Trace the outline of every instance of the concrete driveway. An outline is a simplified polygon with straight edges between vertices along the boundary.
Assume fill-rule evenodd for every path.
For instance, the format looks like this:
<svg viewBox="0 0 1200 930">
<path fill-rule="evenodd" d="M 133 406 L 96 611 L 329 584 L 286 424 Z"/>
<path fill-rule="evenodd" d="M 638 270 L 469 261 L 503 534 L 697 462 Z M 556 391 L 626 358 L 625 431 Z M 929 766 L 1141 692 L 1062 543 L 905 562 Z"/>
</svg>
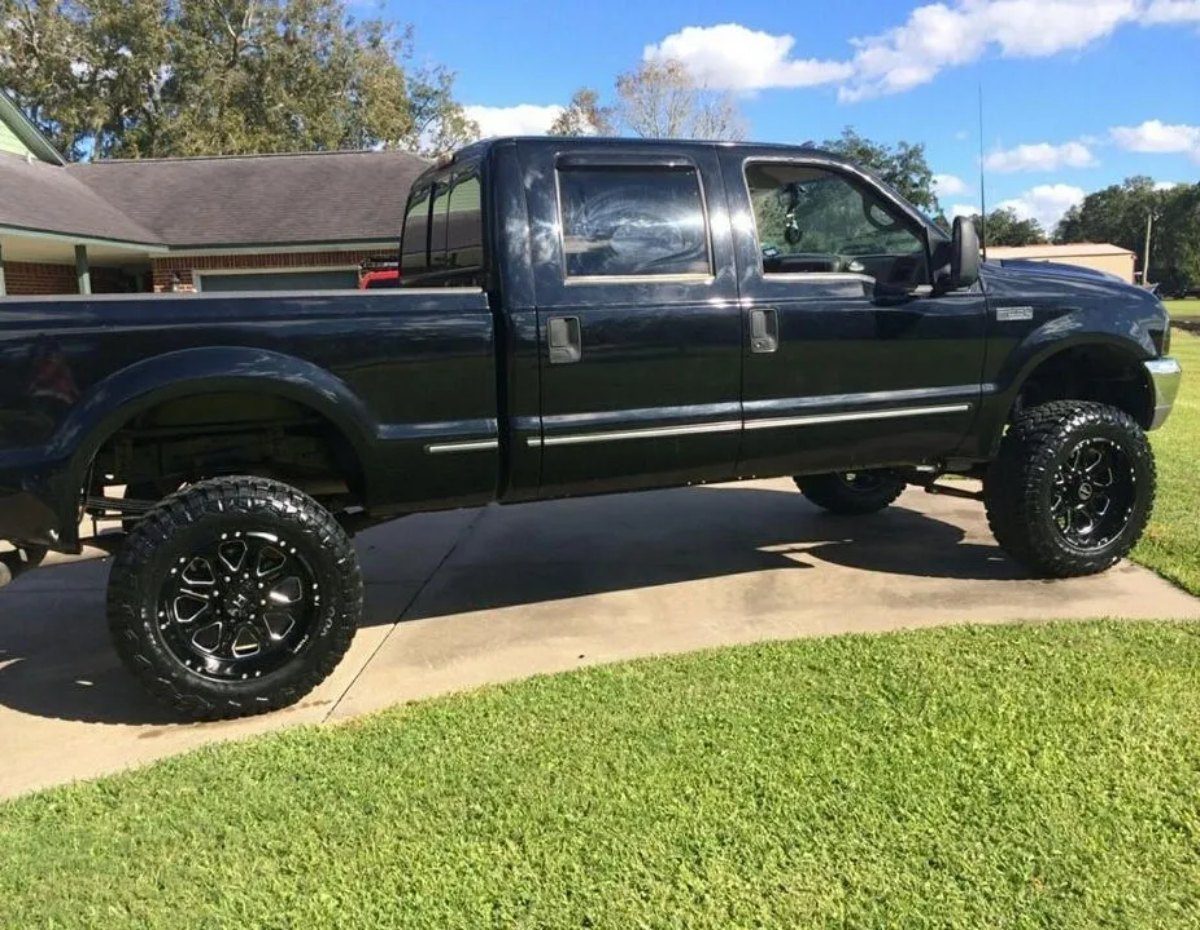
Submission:
<svg viewBox="0 0 1200 930">
<path fill-rule="evenodd" d="M 1124 563 L 1102 576 L 1064 581 L 1031 581 L 997 549 L 986 529 L 981 505 L 909 490 L 894 508 L 870 518 L 837 518 L 814 509 L 785 479 L 409 517 L 361 535 L 358 542 L 368 584 L 367 617 L 346 660 L 328 682 L 297 707 L 255 719 L 208 724 L 176 724 L 126 676 L 108 643 L 103 616 L 107 562 L 95 560 L 53 565 L 24 576 L 0 593 L 0 796 L 116 770 L 205 743 L 296 724 L 335 720 L 405 701 L 483 684 L 648 654 L 678 652 L 731 643 L 845 632 L 890 630 L 950 623 L 1069 617 L 1200 618 L 1200 602 L 1137 566 Z"/>
</svg>

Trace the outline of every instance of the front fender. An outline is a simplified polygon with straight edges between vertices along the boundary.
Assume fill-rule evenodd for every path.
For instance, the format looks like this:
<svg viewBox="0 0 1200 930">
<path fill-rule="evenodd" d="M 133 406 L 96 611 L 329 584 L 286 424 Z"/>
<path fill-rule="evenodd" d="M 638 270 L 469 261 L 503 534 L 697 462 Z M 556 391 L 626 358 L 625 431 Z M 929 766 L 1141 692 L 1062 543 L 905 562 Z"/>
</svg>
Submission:
<svg viewBox="0 0 1200 930">
<path fill-rule="evenodd" d="M 984 388 L 979 430 L 982 454 L 988 458 L 994 456 L 1016 400 L 1027 381 L 1041 366 L 1062 353 L 1079 348 L 1102 348 L 1124 355 L 1137 362 L 1156 357 L 1157 350 L 1148 330 L 1135 319 L 1123 314 L 1106 315 L 1095 310 L 1072 309 L 1051 318 L 1032 329 L 1019 339 L 1006 339 L 1002 330 L 990 334 L 988 352 L 1003 352 L 1003 361 L 992 367 L 993 376 Z M 1006 324 L 993 323 L 998 330 Z"/>
</svg>

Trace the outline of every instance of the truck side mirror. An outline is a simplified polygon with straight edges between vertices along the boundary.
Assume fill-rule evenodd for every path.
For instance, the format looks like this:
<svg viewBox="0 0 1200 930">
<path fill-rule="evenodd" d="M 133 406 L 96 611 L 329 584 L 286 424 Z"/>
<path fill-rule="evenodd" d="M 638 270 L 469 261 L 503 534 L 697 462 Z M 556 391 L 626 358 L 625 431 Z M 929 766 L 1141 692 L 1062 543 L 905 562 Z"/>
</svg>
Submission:
<svg viewBox="0 0 1200 930">
<path fill-rule="evenodd" d="M 981 257 L 978 234 L 972 221 L 969 217 L 958 216 L 953 223 L 949 287 L 956 289 L 969 288 L 978 281 Z"/>
</svg>

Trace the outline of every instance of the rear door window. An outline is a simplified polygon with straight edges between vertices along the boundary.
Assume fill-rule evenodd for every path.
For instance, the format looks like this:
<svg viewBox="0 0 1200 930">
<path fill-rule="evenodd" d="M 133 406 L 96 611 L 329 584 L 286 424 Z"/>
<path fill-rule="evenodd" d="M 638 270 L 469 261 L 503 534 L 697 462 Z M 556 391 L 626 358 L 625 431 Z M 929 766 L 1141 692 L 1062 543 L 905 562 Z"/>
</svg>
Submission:
<svg viewBox="0 0 1200 930">
<path fill-rule="evenodd" d="M 712 265 L 704 200 L 696 168 L 684 166 L 572 166 L 558 168 L 560 207 L 566 274 L 568 278 L 596 278 L 641 276 L 712 276 Z"/>
</svg>

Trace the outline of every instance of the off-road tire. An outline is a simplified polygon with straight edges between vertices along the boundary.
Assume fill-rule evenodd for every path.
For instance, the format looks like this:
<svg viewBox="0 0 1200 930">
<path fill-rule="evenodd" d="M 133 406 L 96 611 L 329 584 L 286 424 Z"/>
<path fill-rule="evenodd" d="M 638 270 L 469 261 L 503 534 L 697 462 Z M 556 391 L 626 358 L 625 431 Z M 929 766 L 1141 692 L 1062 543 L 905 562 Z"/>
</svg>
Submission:
<svg viewBox="0 0 1200 930">
<path fill-rule="evenodd" d="M 1041 577 L 1068 577 L 1103 572 L 1127 555 L 1141 536 L 1150 517 L 1155 499 L 1156 475 L 1153 454 L 1142 428 L 1126 413 L 1109 405 L 1080 401 L 1054 401 L 1025 410 L 1015 419 L 1002 439 L 997 459 L 990 465 L 984 481 L 984 499 L 989 526 L 998 543 L 1010 556 Z M 1081 548 L 1069 542 L 1052 517 L 1055 476 L 1074 449 L 1089 439 L 1112 444 L 1127 459 L 1133 491 L 1124 524 L 1106 544 L 1095 548 Z"/>
<path fill-rule="evenodd" d="M 254 715 L 294 704 L 324 680 L 340 662 L 354 637 L 362 610 L 363 584 L 357 557 L 348 535 L 329 512 L 304 493 L 279 482 L 255 477 L 224 477 L 195 483 L 169 496 L 135 526 L 114 560 L 108 588 L 108 617 L 113 643 L 123 662 L 151 693 L 186 718 L 208 720 Z M 319 595 L 304 603 L 308 618 L 302 641 L 290 655 L 280 655 L 281 666 L 246 680 L 217 680 L 187 666 L 169 646 L 160 599 L 171 574 L 192 548 L 214 537 L 244 532 L 287 539 L 309 571 Z"/>
<path fill-rule="evenodd" d="M 843 515 L 865 515 L 880 511 L 892 504 L 905 489 L 906 482 L 889 471 L 864 471 L 855 473 L 837 473 L 796 477 L 794 481 L 799 489 L 810 502 L 832 513 Z M 855 475 L 852 480 L 847 475 Z"/>
</svg>

